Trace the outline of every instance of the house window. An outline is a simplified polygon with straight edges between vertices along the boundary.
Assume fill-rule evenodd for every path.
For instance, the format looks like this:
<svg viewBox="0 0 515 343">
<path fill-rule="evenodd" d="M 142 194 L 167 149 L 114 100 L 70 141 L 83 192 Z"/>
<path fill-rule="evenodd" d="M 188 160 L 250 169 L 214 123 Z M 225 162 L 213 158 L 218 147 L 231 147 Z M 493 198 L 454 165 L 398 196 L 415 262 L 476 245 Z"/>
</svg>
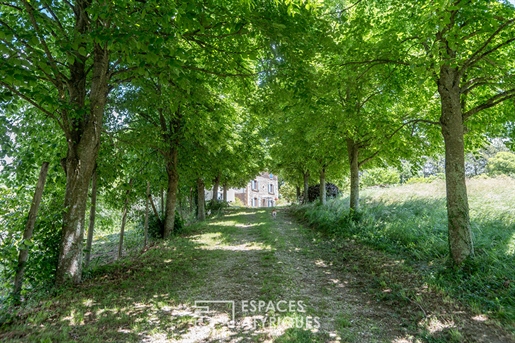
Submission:
<svg viewBox="0 0 515 343">
<path fill-rule="evenodd" d="M 268 187 L 268 191 L 270 194 L 274 194 L 274 184 L 269 184 Z"/>
<path fill-rule="evenodd" d="M 271 173 L 270 172 L 269 177 L 272 181 L 273 179 L 273 174 Z"/>
<path fill-rule="evenodd" d="M 251 189 L 257 191 L 258 189 L 258 184 L 257 180 L 252 180 L 251 183 Z"/>
<path fill-rule="evenodd" d="M 257 198 L 253 198 L 252 201 L 252 207 L 258 207 L 258 200 Z"/>
<path fill-rule="evenodd" d="M 271 199 L 269 199 L 268 202 L 268 207 L 273 207 L 274 205 L 274 201 Z"/>
</svg>

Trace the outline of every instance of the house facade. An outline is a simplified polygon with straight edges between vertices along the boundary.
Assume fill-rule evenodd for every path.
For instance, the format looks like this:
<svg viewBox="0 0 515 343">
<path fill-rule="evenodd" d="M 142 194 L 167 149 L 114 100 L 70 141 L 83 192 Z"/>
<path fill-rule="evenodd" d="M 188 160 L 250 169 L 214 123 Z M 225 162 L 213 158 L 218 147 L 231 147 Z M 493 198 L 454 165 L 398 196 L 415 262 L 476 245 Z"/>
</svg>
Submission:
<svg viewBox="0 0 515 343">
<path fill-rule="evenodd" d="M 239 190 L 231 188 L 230 187 L 227 191 L 227 202 L 232 203 L 230 202 L 234 202 L 235 198 L 235 195 Z M 208 201 L 213 199 L 213 191 L 214 190 L 210 189 L 205 191 L 205 200 Z M 220 186 L 217 197 L 218 200 L 221 201 L 223 200 L 223 186 Z"/>
<path fill-rule="evenodd" d="M 271 173 L 263 172 L 250 181 L 245 188 L 235 190 L 234 196 L 240 199 L 246 207 L 274 207 L 279 197 L 278 186 L 278 177 Z"/>
</svg>

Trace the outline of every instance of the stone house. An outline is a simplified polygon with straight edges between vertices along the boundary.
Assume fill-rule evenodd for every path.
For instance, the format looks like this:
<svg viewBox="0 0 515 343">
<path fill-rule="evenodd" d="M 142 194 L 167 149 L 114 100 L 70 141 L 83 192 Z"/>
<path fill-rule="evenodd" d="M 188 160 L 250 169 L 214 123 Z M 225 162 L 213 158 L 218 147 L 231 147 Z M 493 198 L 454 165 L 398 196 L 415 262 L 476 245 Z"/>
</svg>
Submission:
<svg viewBox="0 0 515 343">
<path fill-rule="evenodd" d="M 279 197 L 278 184 L 278 176 L 267 172 L 262 172 L 247 184 L 245 188 L 235 190 L 234 196 L 240 199 L 245 206 L 250 207 L 274 207 Z"/>
</svg>

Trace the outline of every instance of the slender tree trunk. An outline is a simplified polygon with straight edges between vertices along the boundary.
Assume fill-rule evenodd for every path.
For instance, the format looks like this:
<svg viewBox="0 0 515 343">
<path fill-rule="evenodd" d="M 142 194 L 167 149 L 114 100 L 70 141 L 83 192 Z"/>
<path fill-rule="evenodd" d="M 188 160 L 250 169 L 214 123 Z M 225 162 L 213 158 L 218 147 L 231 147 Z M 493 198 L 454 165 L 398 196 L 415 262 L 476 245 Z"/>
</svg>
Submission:
<svg viewBox="0 0 515 343">
<path fill-rule="evenodd" d="M 301 197 L 301 190 L 300 186 L 297 185 L 296 188 L 296 198 L 298 202 Z"/>
<path fill-rule="evenodd" d="M 178 189 L 178 191 L 178 196 L 177 194 L 178 202 L 178 209 L 177 211 L 181 219 L 184 219 L 186 211 L 186 204 L 187 200 L 181 193 L 180 194 Z"/>
<path fill-rule="evenodd" d="M 161 226 L 162 222 L 160 218 L 159 212 L 158 212 L 153 200 L 152 196 L 149 192 L 148 196 L 150 204 L 152 208 L 153 212 L 157 219 Z"/>
<path fill-rule="evenodd" d="M 123 209 L 122 216 L 122 221 L 121 225 L 119 241 L 118 254 L 118 258 L 119 260 L 122 256 L 123 250 L 124 228 L 125 229 L 127 210 L 127 205 L 125 205 Z"/>
<path fill-rule="evenodd" d="M 95 166 L 100 144 L 100 136 L 102 129 L 103 115 L 108 94 L 109 64 L 109 55 L 106 47 L 95 43 L 92 55 L 92 65 L 91 88 L 86 93 L 84 69 L 83 63 L 77 68 L 78 72 L 73 71 L 70 84 L 72 102 L 80 109 L 84 108 L 84 96 L 89 92 L 89 115 L 82 115 L 78 113 L 72 113 L 67 117 L 69 126 L 66 130 L 66 135 L 68 146 L 66 161 L 66 187 L 64 203 L 63 226 L 59 257 L 56 273 L 56 283 L 61 284 L 70 279 L 73 283 L 77 284 L 81 282 L 84 226 L 89 184 Z M 80 8 L 82 18 L 87 18 L 84 8 Z"/>
<path fill-rule="evenodd" d="M 194 208 L 194 194 L 193 189 L 194 188 L 190 187 L 189 198 L 188 196 L 189 208 L 189 213 L 191 214 L 193 212 Z"/>
<path fill-rule="evenodd" d="M 357 144 L 351 139 L 347 139 L 347 148 L 350 167 L 350 209 L 355 212 L 359 212 L 359 188 L 360 190 L 359 181 L 359 150 Z"/>
<path fill-rule="evenodd" d="M 229 185 L 225 184 L 223 186 L 223 200 L 226 204 L 228 201 L 228 186 Z"/>
<path fill-rule="evenodd" d="M 193 188 L 193 200 L 195 212 L 195 217 L 198 218 L 199 210 L 199 206 L 198 202 L 199 198 L 198 193 L 198 184 L 196 184 L 195 187 L 191 187 Z"/>
<path fill-rule="evenodd" d="M 175 214 L 179 176 L 177 169 L 178 156 L 178 152 L 175 146 L 171 148 L 170 159 L 167 164 L 168 185 L 166 199 L 166 208 L 164 230 L 163 238 L 168 238 L 173 231 L 174 228 Z"/>
<path fill-rule="evenodd" d="M 97 174 L 95 169 L 92 176 L 91 195 L 91 202 L 89 218 L 89 224 L 87 236 L 86 250 L 85 259 L 85 267 L 88 267 L 89 263 L 90 263 L 92 244 L 94 230 L 96 211 L 97 187 Z"/>
<path fill-rule="evenodd" d="M 218 195 L 220 183 L 220 175 L 218 174 L 214 180 L 212 200 L 214 202 L 218 202 Z"/>
<path fill-rule="evenodd" d="M 148 243 L 148 238 L 149 218 L 149 211 L 150 191 L 150 185 L 149 181 L 147 181 L 146 198 L 145 216 L 144 227 L 144 247 L 146 247 Z"/>
<path fill-rule="evenodd" d="M 326 190 L 325 171 L 325 167 L 322 167 L 320 174 L 320 203 L 323 205 L 327 204 L 326 203 Z"/>
<path fill-rule="evenodd" d="M 309 171 L 305 171 L 303 174 L 304 187 L 303 194 L 303 203 L 305 204 L 309 202 L 309 181 L 310 175 Z"/>
<path fill-rule="evenodd" d="M 124 204 L 124 206 L 122 214 L 122 220 L 120 232 L 119 243 L 118 252 L 118 256 L 119 260 L 122 257 L 123 251 L 124 229 L 125 231 L 126 220 L 128 209 L 129 195 L 131 190 L 132 184 L 132 178 L 129 182 L 129 188 L 126 192 L 126 196 Z"/>
<path fill-rule="evenodd" d="M 32 237 L 37 215 L 41 200 L 48 171 L 49 163 L 44 161 L 41 168 L 38 180 L 33 198 L 29 212 L 28 219 L 24 231 L 23 238 L 23 242 L 31 241 Z M 18 263 L 14 283 L 14 287 L 13 294 L 15 301 L 19 301 L 21 291 L 22 287 L 25 268 L 28 258 L 28 249 L 23 249 L 19 251 Z"/>
<path fill-rule="evenodd" d="M 465 175 L 464 129 L 460 95 L 459 76 L 457 69 L 447 66 L 442 66 L 438 83 L 438 89 L 440 96 L 442 109 L 440 121 L 445 144 L 445 165 L 447 200 L 448 226 L 448 238 L 451 258 L 455 265 L 461 265 L 466 258 L 474 254 L 469 215 L 469 209 Z"/>
<path fill-rule="evenodd" d="M 165 198 L 164 191 L 163 187 L 161 187 L 160 192 L 160 212 L 162 217 L 165 217 L 166 210 L 165 209 Z"/>
<path fill-rule="evenodd" d="M 197 189 L 198 201 L 197 207 L 198 209 L 197 214 L 197 218 L 200 222 L 201 221 L 205 220 L 205 189 L 204 182 L 201 178 L 197 178 Z"/>
</svg>

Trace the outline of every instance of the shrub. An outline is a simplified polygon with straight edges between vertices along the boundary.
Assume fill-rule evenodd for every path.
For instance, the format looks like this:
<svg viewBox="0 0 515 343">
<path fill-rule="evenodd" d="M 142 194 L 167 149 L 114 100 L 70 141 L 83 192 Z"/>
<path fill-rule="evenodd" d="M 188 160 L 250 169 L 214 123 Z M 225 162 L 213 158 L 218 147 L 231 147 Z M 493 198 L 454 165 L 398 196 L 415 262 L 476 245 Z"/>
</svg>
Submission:
<svg viewBox="0 0 515 343">
<path fill-rule="evenodd" d="M 26 297 L 30 290 L 31 294 L 36 290 L 44 292 L 52 288 L 57 264 L 62 223 L 62 199 L 59 195 L 59 186 L 47 181 L 45 192 L 46 197 L 43 198 L 39 209 L 32 238 L 28 243 L 22 239 L 33 190 L 29 188 L 21 188 L 16 192 L 5 189 L 0 190 L 0 224 L 1 228 L 0 233 L 0 307 L 11 300 L 9 296 L 12 289 L 12 282 L 17 269 L 19 250 L 26 247 L 29 252 L 23 282 L 22 296 Z"/>
<path fill-rule="evenodd" d="M 206 212 L 211 211 L 212 216 L 213 215 L 222 213 L 221 212 L 221 211 L 229 206 L 228 202 L 220 201 L 215 201 L 211 200 L 207 202 L 206 208 Z"/>
<path fill-rule="evenodd" d="M 308 200 L 309 202 L 313 202 L 320 197 L 320 185 L 316 185 L 314 186 L 310 186 L 308 189 Z M 326 183 L 326 198 L 328 199 L 337 197 L 339 193 L 339 190 L 337 186 L 331 183 Z"/>
<path fill-rule="evenodd" d="M 148 224 L 148 236 L 151 238 L 162 238 L 163 236 L 164 227 L 163 227 L 162 223 L 158 217 L 153 213 L 149 213 Z M 144 218 L 142 218 L 140 224 L 141 231 L 142 230 L 144 230 Z"/>
<path fill-rule="evenodd" d="M 487 168 L 489 175 L 494 176 L 500 175 L 504 175 L 515 176 L 515 154 L 510 152 L 499 152 L 493 157 L 488 160 Z"/>
<path fill-rule="evenodd" d="M 231 205 L 235 207 L 244 207 L 244 205 L 241 199 L 240 199 L 236 197 L 235 197 L 234 201 Z"/>
<path fill-rule="evenodd" d="M 400 173 L 394 168 L 375 168 L 364 171 L 361 178 L 361 184 L 364 186 L 389 185 L 391 185 L 400 183 Z"/>
<path fill-rule="evenodd" d="M 438 179 L 437 177 L 432 175 L 433 176 L 425 177 L 414 177 L 407 180 L 406 184 L 426 183 L 430 183 Z"/>
<path fill-rule="evenodd" d="M 164 223 L 153 213 L 149 213 L 148 228 L 148 235 L 150 238 L 159 239 L 163 238 L 164 230 Z M 184 222 L 181 217 L 177 210 L 176 211 L 174 221 L 174 229 L 172 234 L 179 234 L 183 231 L 184 227 Z M 138 226 L 142 233 L 144 229 L 144 218 L 143 216 Z"/>
<path fill-rule="evenodd" d="M 179 212 L 176 211 L 175 213 L 174 224 L 174 234 L 179 234 L 183 233 L 185 226 L 184 222 L 179 213 Z"/>
</svg>

